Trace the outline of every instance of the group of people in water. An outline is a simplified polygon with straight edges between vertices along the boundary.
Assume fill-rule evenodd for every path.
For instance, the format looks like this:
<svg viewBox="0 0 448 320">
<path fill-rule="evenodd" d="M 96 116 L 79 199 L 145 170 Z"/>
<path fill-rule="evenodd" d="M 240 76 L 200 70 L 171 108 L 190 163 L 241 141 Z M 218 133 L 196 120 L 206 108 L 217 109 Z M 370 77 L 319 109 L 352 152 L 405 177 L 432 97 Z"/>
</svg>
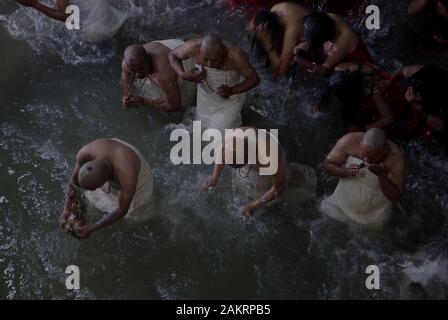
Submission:
<svg viewBox="0 0 448 320">
<path fill-rule="evenodd" d="M 327 175 L 339 178 L 339 182 L 333 194 L 322 201 L 320 210 L 337 219 L 373 227 L 381 227 L 387 222 L 406 185 L 406 156 L 401 146 L 411 139 L 418 139 L 447 152 L 447 114 L 441 103 L 444 92 L 448 87 L 448 73 L 435 65 L 409 65 L 390 74 L 376 64 L 361 36 L 349 23 L 366 5 L 367 1 L 283 1 L 229 0 L 231 7 L 244 6 L 254 13 L 246 28 L 252 38 L 251 47 L 256 58 L 263 59 L 278 79 L 296 73 L 306 73 L 327 78 L 325 90 L 312 112 L 324 112 L 337 105 L 347 132 L 336 144 L 325 159 L 324 170 Z M 144 105 L 168 112 L 179 112 L 190 106 L 196 106 L 196 119 L 200 121 L 203 128 L 213 128 L 222 132 L 226 129 L 240 128 L 239 133 L 229 141 L 222 141 L 222 161 L 215 164 L 212 175 L 201 184 L 204 190 L 216 185 L 225 166 L 234 167 L 232 183 L 237 191 L 254 199 L 242 210 L 243 216 L 251 216 L 258 208 L 286 198 L 296 201 L 304 201 L 315 196 L 317 180 L 314 168 L 296 163 L 289 163 L 277 138 L 268 133 L 266 139 L 277 144 L 280 150 L 277 158 L 278 170 L 272 175 L 260 175 L 260 169 L 267 164 L 261 159 L 263 152 L 257 149 L 257 160 L 251 164 L 247 157 L 240 163 L 226 163 L 224 153 L 248 152 L 246 131 L 253 128 L 243 126 L 241 115 L 247 92 L 260 84 L 260 78 L 247 53 L 214 32 L 201 38 L 184 40 L 170 39 L 130 45 L 124 50 L 119 83 L 123 92 L 122 105 L 127 108 Z M 94 224 L 75 225 L 72 234 L 81 239 L 88 238 L 92 233 L 126 216 L 140 219 L 155 209 L 151 207 L 153 186 L 151 166 L 134 146 L 118 139 L 98 139 L 82 147 L 76 156 L 76 162 L 69 184 L 82 188 L 92 204 L 100 210 L 110 213 Z M 422 12 L 432 12 L 446 24 L 448 5 L 444 0 L 411 0 L 409 6 L 409 15 L 416 15 Z M 86 0 L 56 1 L 57 9 L 49 8 L 33 0 L 16 0 L 22 4 L 33 7 L 51 17 L 62 20 L 64 7 L 71 3 L 90 2 Z M 119 12 L 105 0 L 93 1 L 109 7 L 109 19 L 103 16 L 103 22 L 114 30 L 124 21 Z M 68 196 L 59 222 L 63 226 L 70 222 L 70 198 Z M 443 46 L 446 28 L 434 30 L 434 40 Z"/>
</svg>

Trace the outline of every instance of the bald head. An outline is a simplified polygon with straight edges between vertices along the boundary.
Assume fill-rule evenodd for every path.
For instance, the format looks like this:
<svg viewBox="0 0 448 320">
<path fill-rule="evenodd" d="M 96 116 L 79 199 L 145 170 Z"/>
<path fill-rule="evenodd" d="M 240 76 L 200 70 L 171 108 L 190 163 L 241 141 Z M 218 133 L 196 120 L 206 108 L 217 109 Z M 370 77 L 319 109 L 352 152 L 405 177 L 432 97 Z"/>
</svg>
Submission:
<svg viewBox="0 0 448 320">
<path fill-rule="evenodd" d="M 146 54 L 146 52 L 142 45 L 134 44 L 127 47 L 124 52 L 124 58 L 127 62 L 140 61 L 144 61 Z"/>
<path fill-rule="evenodd" d="M 78 181 L 81 187 L 88 190 L 94 190 L 101 187 L 110 177 L 111 172 L 109 166 L 106 161 L 100 160 L 94 160 L 86 163 L 81 167 L 78 176 Z"/>
<path fill-rule="evenodd" d="M 135 73 L 138 78 L 145 78 L 146 74 L 150 72 L 152 65 L 150 56 L 142 45 L 134 44 L 127 47 L 124 52 L 124 60 L 129 68 L 131 72 Z"/>
<path fill-rule="evenodd" d="M 216 51 L 223 50 L 224 46 L 223 42 L 221 38 L 218 34 L 214 33 L 211 33 L 206 35 L 203 39 L 201 44 L 201 48 L 208 50 L 212 50 Z"/>
<path fill-rule="evenodd" d="M 362 144 L 365 146 L 370 148 L 374 150 L 382 150 L 387 147 L 388 141 L 387 137 L 383 130 L 376 128 L 372 128 L 368 130 L 367 130 L 364 135 L 362 139 Z"/>
<path fill-rule="evenodd" d="M 389 151 L 389 145 L 387 137 L 383 130 L 376 128 L 372 128 L 365 132 L 362 139 L 360 147 L 361 154 L 364 161 L 370 164 L 374 164 L 382 162 L 386 158 Z"/>
</svg>

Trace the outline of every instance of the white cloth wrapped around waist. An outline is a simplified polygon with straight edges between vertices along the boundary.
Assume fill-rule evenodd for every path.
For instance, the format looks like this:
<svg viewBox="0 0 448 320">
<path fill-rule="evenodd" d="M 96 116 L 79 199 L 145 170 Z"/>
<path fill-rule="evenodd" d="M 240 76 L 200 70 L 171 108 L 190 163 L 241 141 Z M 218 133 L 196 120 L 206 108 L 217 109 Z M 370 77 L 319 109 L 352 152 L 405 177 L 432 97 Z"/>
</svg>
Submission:
<svg viewBox="0 0 448 320">
<path fill-rule="evenodd" d="M 206 129 L 211 128 L 217 129 L 222 132 L 226 129 L 234 128 L 241 125 L 241 111 L 246 97 L 245 93 L 232 95 L 227 99 L 221 98 L 217 93 L 219 87 L 226 85 L 231 87 L 239 84 L 243 81 L 243 77 L 236 71 L 220 70 L 208 67 L 204 67 L 206 74 L 204 81 L 198 84 L 197 102 L 196 119 L 201 121 L 202 128 Z M 200 64 L 195 67 L 202 70 Z"/>
<path fill-rule="evenodd" d="M 111 5 L 109 0 L 70 0 L 69 4 L 78 6 L 80 11 L 80 18 L 82 27 L 89 38 L 95 41 L 99 41 L 105 38 L 113 36 L 118 31 L 129 16 L 129 14 L 119 10 Z"/>
<path fill-rule="evenodd" d="M 368 170 L 368 168 L 362 168 L 356 177 L 350 178 L 341 178 L 333 194 L 322 201 L 320 208 L 321 211 L 341 221 L 352 221 L 362 225 L 376 227 L 380 227 L 388 220 L 393 206 L 391 202 L 386 198 L 382 192 L 378 177 Z M 356 157 L 349 156 L 344 166 L 348 168 L 353 165 L 359 165 L 364 162 Z"/>
<path fill-rule="evenodd" d="M 155 84 L 148 79 L 137 79 L 135 83 L 134 90 L 138 90 L 142 86 L 141 96 L 149 97 L 154 100 L 168 100 L 163 90 Z M 196 83 L 184 80 L 179 77 L 176 80 L 180 90 L 182 102 L 182 107 L 187 107 L 195 105 L 196 101 L 197 87 Z M 155 41 L 172 50 L 185 43 L 180 39 L 166 39 L 168 40 L 163 40 Z M 194 67 L 194 63 L 191 59 L 183 60 L 183 66 L 184 70 L 189 70 Z M 145 82 L 143 85 L 143 80 Z"/>
<path fill-rule="evenodd" d="M 317 183 L 317 179 L 314 169 L 305 165 L 297 163 L 290 163 L 288 170 L 288 181 L 287 188 L 284 194 L 277 199 L 273 203 L 283 200 L 290 202 L 303 202 L 314 197 Z M 258 199 L 270 189 L 271 189 L 274 183 L 273 176 L 261 175 L 254 170 L 249 170 L 249 166 L 247 165 L 241 168 L 233 170 L 232 179 L 234 192 L 240 193 L 254 199 Z"/>
<path fill-rule="evenodd" d="M 150 217 L 153 215 L 152 204 L 153 200 L 152 196 L 153 190 L 153 177 L 151 167 L 140 152 L 133 146 L 119 139 L 112 139 L 125 145 L 133 150 L 137 155 L 140 161 L 140 168 L 138 176 L 136 191 L 133 198 L 130 206 L 126 215 L 126 218 L 132 218 L 138 220 L 142 220 Z M 118 196 L 121 189 L 119 185 L 107 182 L 100 188 L 94 191 L 86 191 L 85 194 L 89 201 L 94 207 L 103 212 L 111 212 L 118 208 Z"/>
</svg>

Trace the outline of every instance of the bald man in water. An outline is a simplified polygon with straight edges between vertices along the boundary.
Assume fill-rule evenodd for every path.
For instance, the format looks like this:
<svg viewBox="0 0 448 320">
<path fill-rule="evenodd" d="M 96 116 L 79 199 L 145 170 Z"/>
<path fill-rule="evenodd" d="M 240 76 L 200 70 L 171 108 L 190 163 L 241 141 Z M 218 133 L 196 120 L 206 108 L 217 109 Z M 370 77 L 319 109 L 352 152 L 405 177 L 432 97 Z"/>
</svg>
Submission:
<svg viewBox="0 0 448 320">
<path fill-rule="evenodd" d="M 227 128 L 234 128 L 241 125 L 241 110 L 245 101 L 245 93 L 259 84 L 260 80 L 256 71 L 250 62 L 248 55 L 238 47 L 222 39 L 218 34 L 212 33 L 200 39 L 195 39 L 187 41 L 181 46 L 170 52 L 169 59 L 172 67 L 182 79 L 198 84 L 196 119 L 202 121 L 202 128 L 214 128 L 222 131 Z M 183 66 L 182 62 L 189 59 L 195 63 L 195 69 L 186 70 Z"/>
<path fill-rule="evenodd" d="M 376 127 L 364 132 L 355 132 L 347 134 L 340 139 L 325 160 L 324 169 L 327 175 L 341 178 L 333 195 L 323 201 L 321 206 L 321 210 L 333 217 L 345 220 L 344 217 L 363 225 L 373 225 L 380 226 L 387 220 L 393 203 L 398 202 L 405 188 L 405 177 L 406 167 L 404 154 L 397 145 L 388 140 L 384 132 Z"/>
<path fill-rule="evenodd" d="M 139 151 L 125 142 L 118 139 L 99 139 L 91 142 L 80 149 L 76 156 L 76 163 L 69 183 L 87 190 L 86 194 L 90 191 L 98 191 L 103 199 L 99 199 L 103 206 L 111 197 L 116 197 L 118 206 L 102 219 L 93 225 L 83 225 L 74 230 L 77 237 L 83 239 L 88 238 L 92 233 L 113 223 L 127 215 L 144 210 L 149 203 L 152 192 L 152 173 L 151 168 Z M 70 199 L 67 192 L 64 210 L 59 219 L 60 225 L 64 226 L 70 215 Z"/>
<path fill-rule="evenodd" d="M 196 96 L 196 86 L 179 78 L 177 74 L 172 68 L 168 59 L 168 54 L 175 48 L 183 44 L 185 41 L 178 39 L 167 39 L 169 40 L 153 41 L 144 45 L 134 44 L 129 46 L 125 49 L 122 64 L 122 72 L 120 81 L 120 85 L 124 93 L 123 101 L 123 106 L 128 107 L 133 107 L 139 105 L 146 105 L 170 112 L 181 111 L 183 106 L 189 106 L 194 105 Z M 136 92 L 140 86 L 145 89 L 145 84 L 132 87 L 136 79 L 149 82 L 156 87 L 160 93 L 154 91 L 155 87 L 149 92 L 142 90 L 143 94 Z M 187 66 L 194 67 L 187 60 L 183 66 Z"/>
</svg>

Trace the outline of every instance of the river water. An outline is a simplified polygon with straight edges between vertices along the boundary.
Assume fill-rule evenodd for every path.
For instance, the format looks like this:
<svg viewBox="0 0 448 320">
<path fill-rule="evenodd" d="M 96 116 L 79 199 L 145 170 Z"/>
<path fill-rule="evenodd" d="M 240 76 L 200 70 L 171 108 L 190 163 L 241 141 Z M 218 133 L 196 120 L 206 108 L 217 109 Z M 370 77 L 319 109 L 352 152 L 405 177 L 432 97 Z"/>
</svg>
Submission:
<svg viewBox="0 0 448 320">
<path fill-rule="evenodd" d="M 274 82 L 272 76 L 259 61 L 253 61 L 262 78 L 261 86 L 249 92 L 243 121 L 264 128 L 280 128 L 280 138 L 290 160 L 308 164 L 315 168 L 319 176 L 318 197 L 302 205 L 283 203 L 261 210 L 254 219 L 244 220 L 238 217 L 247 199 L 232 192 L 230 169 L 226 169 L 218 186 L 209 192 L 200 191 L 200 182 L 211 173 L 212 168 L 205 165 L 174 166 L 170 161 L 169 152 L 174 143 L 169 141 L 169 133 L 176 127 L 190 128 L 194 109 L 175 115 L 162 113 L 146 108 L 124 110 L 121 106 L 121 93 L 117 83 L 120 73 L 121 54 L 127 44 L 175 37 L 186 38 L 213 30 L 248 51 L 249 45 L 244 29 L 247 19 L 243 11 L 228 11 L 222 1 L 153 0 L 115 1 L 118 6 L 132 10 L 132 16 L 114 39 L 98 44 L 87 43 L 80 34 L 68 31 L 64 26 L 9 0 L 0 2 L 0 231 L 0 298 L 13 299 L 386 299 L 398 299 L 404 277 L 421 282 L 431 298 L 446 299 L 448 280 L 447 172 L 448 166 L 446 159 L 426 154 L 418 144 L 407 147 L 409 167 L 407 189 L 390 225 L 379 234 L 337 222 L 316 210 L 324 195 L 331 193 L 337 181 L 324 176 L 322 170 L 323 158 L 343 131 L 337 119 L 332 114 L 314 118 L 309 111 L 318 91 L 320 80 L 308 79 L 307 83 L 286 95 L 286 82 Z M 137 224 L 122 221 L 100 231 L 89 240 L 80 242 L 61 232 L 56 221 L 62 209 L 65 186 L 72 169 L 76 152 L 83 145 L 98 137 L 117 137 L 135 145 L 154 168 L 155 189 L 159 218 L 147 223 Z M 382 12 L 381 30 L 360 29 L 378 63 L 390 71 L 404 64 L 427 62 L 447 63 L 447 54 L 436 50 L 424 48 L 412 33 L 418 28 L 405 20 L 406 1 L 377 1 Z M 81 289 L 73 291 L 65 289 L 65 268 L 73 263 L 81 270 Z M 379 266 L 381 273 L 381 290 L 367 290 L 365 268 L 371 264 Z"/>
</svg>

